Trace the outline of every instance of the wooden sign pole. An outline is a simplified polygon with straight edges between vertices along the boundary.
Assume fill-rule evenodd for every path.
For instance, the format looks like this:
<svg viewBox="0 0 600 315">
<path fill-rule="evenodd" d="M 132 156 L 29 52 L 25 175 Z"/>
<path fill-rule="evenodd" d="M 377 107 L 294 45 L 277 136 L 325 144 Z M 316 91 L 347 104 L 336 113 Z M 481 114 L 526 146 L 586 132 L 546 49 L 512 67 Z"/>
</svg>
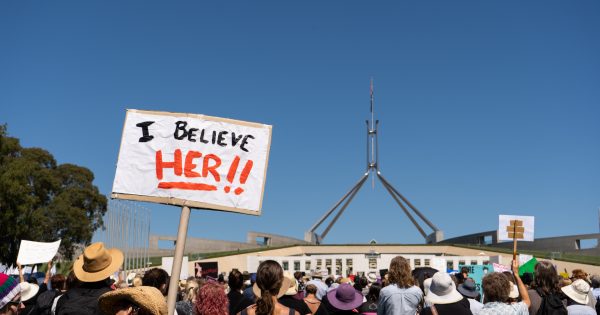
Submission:
<svg viewBox="0 0 600 315">
<path fill-rule="evenodd" d="M 191 210 L 188 206 L 183 206 L 181 212 L 180 220 L 177 237 L 170 280 L 167 298 L 168 312 L 169 315 L 173 315 L 174 314 L 177 295 L 179 287 L 179 279 L 181 271 L 181 267 L 183 260 L 184 251 L 190 215 Z"/>
<path fill-rule="evenodd" d="M 517 227 L 517 223 L 516 219 L 513 223 L 513 261 L 517 260 L 516 259 L 517 251 L 517 233 L 516 231 Z"/>
</svg>

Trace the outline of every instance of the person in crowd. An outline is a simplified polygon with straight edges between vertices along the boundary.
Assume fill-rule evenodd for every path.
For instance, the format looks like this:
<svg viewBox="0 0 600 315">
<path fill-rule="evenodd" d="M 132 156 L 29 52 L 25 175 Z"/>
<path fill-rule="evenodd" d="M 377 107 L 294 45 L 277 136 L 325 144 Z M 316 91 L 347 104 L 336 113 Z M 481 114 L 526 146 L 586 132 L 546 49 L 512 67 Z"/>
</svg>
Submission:
<svg viewBox="0 0 600 315">
<path fill-rule="evenodd" d="M 74 263 L 73 268 L 74 275 L 81 283 L 77 286 L 69 289 L 58 301 L 55 312 L 59 315 L 67 314 L 72 315 L 80 315 L 101 314 L 100 310 L 98 306 L 98 298 L 105 293 L 111 291 L 111 286 L 110 275 L 119 270 L 123 262 L 123 253 L 118 249 L 114 248 L 110 249 L 106 248 L 102 242 L 92 244 L 85 248 L 83 252 Z"/>
<path fill-rule="evenodd" d="M 157 288 L 148 286 L 139 286 L 110 291 L 105 293 L 99 297 L 98 304 L 101 311 L 107 315 L 127 315 L 131 314 L 142 315 L 168 315 L 167 303 L 162 294 Z"/>
<path fill-rule="evenodd" d="M 256 282 L 256 273 L 253 273 L 249 275 L 250 285 L 246 288 L 243 291 L 243 295 L 249 300 L 253 301 L 253 303 L 256 299 L 256 295 L 255 297 L 253 290 L 253 287 Z"/>
<path fill-rule="evenodd" d="M 52 276 L 51 275 L 50 280 L 51 290 L 46 291 L 38 296 L 35 309 L 36 309 L 36 314 L 43 315 L 50 315 L 53 302 L 56 297 L 65 293 L 66 291 L 66 277 L 61 274 L 56 274 Z"/>
<path fill-rule="evenodd" d="M 543 312 L 544 314 L 550 311 L 545 309 L 562 309 L 564 314 L 566 313 L 566 309 L 563 304 L 559 283 L 559 276 L 553 264 L 547 261 L 539 261 L 534 268 L 534 279 L 528 292 L 531 303 L 529 307 L 529 314 L 537 314 L 542 304 L 543 299 L 546 298 Z"/>
<path fill-rule="evenodd" d="M 56 309 L 58 302 L 64 295 L 69 289 L 77 287 L 80 283 L 78 279 L 75 276 L 74 272 L 71 270 L 65 281 L 65 288 L 63 292 L 54 298 L 53 302 L 52 303 L 50 315 L 56 315 Z"/>
<path fill-rule="evenodd" d="M 4 273 L 0 273 L 0 315 L 18 315 L 25 307 L 21 300 L 21 288 L 18 281 L 14 278 Z"/>
<path fill-rule="evenodd" d="M 363 296 L 367 294 L 368 290 L 368 283 L 369 283 L 368 279 L 364 276 L 359 276 L 361 277 L 355 277 L 354 288 L 363 295 Z M 344 278 L 347 279 L 350 281 L 350 279 L 348 278 Z"/>
<path fill-rule="evenodd" d="M 593 298 L 596 302 L 596 304 L 595 308 L 598 313 L 600 310 L 600 276 L 598 275 L 592 275 L 590 281 L 591 279 L 591 282 L 592 290 L 591 290 Z"/>
<path fill-rule="evenodd" d="M 457 284 L 462 284 L 465 280 L 469 278 L 469 268 L 465 266 L 464 265 L 461 269 L 460 274 L 457 274 L 458 277 L 457 278 L 459 283 Z M 458 276 L 459 275 L 461 276 Z"/>
<path fill-rule="evenodd" d="M 26 307 L 22 310 L 21 309 L 21 314 L 32 315 L 37 313 L 36 309 L 36 304 L 39 294 L 43 293 L 47 291 L 47 285 L 50 275 L 51 262 L 48 263 L 48 269 L 43 283 L 43 287 L 40 287 L 37 280 L 34 276 L 33 271 L 30 275 L 28 281 L 26 281 L 24 276 L 23 269 L 22 265 L 17 261 L 17 266 L 19 274 L 19 279 L 21 287 L 21 300 Z"/>
<path fill-rule="evenodd" d="M 595 315 L 596 313 L 595 309 L 588 305 L 590 297 L 589 298 L 590 285 L 585 280 L 581 279 L 575 279 L 572 284 L 561 288 L 562 292 L 567 296 L 567 306 L 568 314 L 573 315 L 575 314 L 580 315 Z"/>
<path fill-rule="evenodd" d="M 229 301 L 225 292 L 223 285 L 215 281 L 208 281 L 202 285 L 199 290 L 195 305 L 195 315 L 224 315 L 229 313 Z"/>
<path fill-rule="evenodd" d="M 234 269 L 229 273 L 228 282 L 229 288 L 229 292 L 227 295 L 229 303 L 229 314 L 234 315 L 249 306 L 253 304 L 253 300 L 246 297 L 242 294 L 242 289 L 244 281 L 242 273 L 238 269 Z"/>
<path fill-rule="evenodd" d="M 156 288 L 164 295 L 162 296 L 167 296 L 169 287 L 169 282 L 170 278 L 167 272 L 160 268 L 153 268 L 146 271 L 142 279 L 142 286 L 151 286 Z"/>
<path fill-rule="evenodd" d="M 369 315 L 377 315 L 377 309 L 381 287 L 380 283 L 375 282 L 370 285 L 369 290 L 366 296 L 366 301 L 362 304 L 358 310 L 360 314 Z"/>
<path fill-rule="evenodd" d="M 299 300 L 295 298 L 298 292 L 298 284 L 296 278 L 288 272 L 284 272 L 284 276 L 288 281 L 289 287 L 285 293 L 278 300 L 281 304 L 297 311 L 302 315 L 307 314 L 311 314 L 311 311 L 303 300 Z"/>
<path fill-rule="evenodd" d="M 193 308 L 195 304 L 199 289 L 200 286 L 198 282 L 195 277 L 191 277 L 187 279 L 186 284 L 184 288 L 184 295 L 181 301 L 176 301 L 176 309 L 178 315 L 193 315 Z"/>
<path fill-rule="evenodd" d="M 477 314 L 479 310 L 484 306 L 481 302 L 481 294 L 477 289 L 475 281 L 471 278 L 467 278 L 464 282 L 457 287 L 458 292 L 468 299 L 470 305 L 470 309 L 473 314 Z"/>
<path fill-rule="evenodd" d="M 283 295 L 289 287 L 289 283 L 285 284 L 283 283 L 287 281 L 283 275 L 283 270 L 277 261 L 267 260 L 261 263 L 258 268 L 256 282 L 253 288 L 254 293 L 257 297 L 256 303 L 243 310 L 237 314 L 244 315 L 300 315 L 298 312 L 283 305 L 278 302 L 277 298 Z"/>
<path fill-rule="evenodd" d="M 332 277 L 328 277 L 324 280 L 326 281 L 324 281 L 328 288 L 330 288 L 333 283 L 334 283 L 334 279 Z"/>
<path fill-rule="evenodd" d="M 321 302 L 321 300 L 317 298 L 317 291 L 318 289 L 316 285 L 312 283 L 308 283 L 305 287 L 305 297 L 303 300 L 313 315 L 326 315 L 327 313 L 325 306 Z"/>
<path fill-rule="evenodd" d="M 415 314 L 423 298 L 423 294 L 420 288 L 416 286 L 414 278 L 412 277 L 410 264 L 408 260 L 401 256 L 396 256 L 392 260 L 387 274 L 389 285 L 383 288 L 380 293 L 377 313 L 389 315 L 411 315 Z"/>
<path fill-rule="evenodd" d="M 296 299 L 301 300 L 302 300 L 304 296 L 303 293 L 305 289 L 305 283 L 303 279 L 303 272 L 296 271 L 295 273 L 294 271 L 294 278 L 295 278 L 298 285 L 297 292 L 298 290 L 298 292 L 295 297 Z"/>
<path fill-rule="evenodd" d="M 424 308 L 420 314 L 425 315 L 437 314 L 444 315 L 446 314 L 451 315 L 472 315 L 470 308 L 470 304 L 467 298 L 463 297 L 457 290 L 453 281 L 450 276 L 445 272 L 438 272 L 433 275 L 429 291 L 425 298 L 429 307 Z"/>
<path fill-rule="evenodd" d="M 317 272 L 316 272 L 312 274 L 312 279 L 306 283 L 308 284 L 312 284 L 316 286 L 317 287 L 316 298 L 320 301 L 322 301 L 323 297 L 327 294 L 328 288 L 329 288 L 326 283 L 322 281 L 322 277 L 321 273 Z"/>
<path fill-rule="evenodd" d="M 571 281 L 575 281 L 579 279 L 586 281 L 589 285 L 590 284 L 589 277 L 587 273 L 584 270 L 580 269 L 573 269 L 571 277 Z M 595 308 L 596 301 L 597 300 L 593 298 L 593 296 L 591 289 L 589 293 L 590 298 L 589 299 L 588 304 L 590 307 Z"/>
<path fill-rule="evenodd" d="M 363 295 L 354 288 L 351 284 L 347 283 L 342 283 L 336 288 L 328 292 L 326 298 L 324 298 L 323 303 L 325 304 L 329 314 L 334 314 L 338 315 L 347 314 L 355 314 L 358 312 L 357 308 L 361 306 L 363 302 Z"/>
<path fill-rule="evenodd" d="M 130 286 L 135 287 L 141 286 L 143 285 L 143 281 L 141 276 L 140 275 L 136 275 L 133 279 L 132 281 L 132 285 Z"/>
<path fill-rule="evenodd" d="M 509 280 L 504 274 L 497 272 L 488 273 L 482 280 L 482 284 L 484 292 L 485 302 L 486 302 L 483 307 L 478 313 L 480 315 L 494 315 L 498 314 L 509 315 L 525 315 L 529 314 L 528 309 L 531 303 L 527 290 L 520 277 L 519 276 L 519 266 L 517 261 L 513 259 L 512 268 L 522 301 L 515 303 L 508 303 L 511 286 Z"/>
</svg>

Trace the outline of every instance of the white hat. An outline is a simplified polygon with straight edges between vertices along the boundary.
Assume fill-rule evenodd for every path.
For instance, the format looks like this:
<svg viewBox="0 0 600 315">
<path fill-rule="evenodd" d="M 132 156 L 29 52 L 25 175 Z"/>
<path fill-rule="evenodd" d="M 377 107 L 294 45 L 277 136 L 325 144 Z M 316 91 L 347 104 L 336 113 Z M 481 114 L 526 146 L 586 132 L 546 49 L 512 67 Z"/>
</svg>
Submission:
<svg viewBox="0 0 600 315">
<path fill-rule="evenodd" d="M 32 298 L 37 294 L 39 290 L 39 286 L 35 284 L 33 284 L 26 282 L 22 282 L 19 284 L 21 288 L 21 301 L 25 302 L 26 301 L 30 300 Z"/>
<path fill-rule="evenodd" d="M 519 297 L 519 293 L 517 285 L 516 285 L 511 281 L 509 281 L 511 288 L 509 294 L 509 298 L 515 299 Z"/>
<path fill-rule="evenodd" d="M 570 298 L 574 301 L 580 304 L 587 304 L 589 301 L 589 296 L 588 294 L 590 290 L 590 285 L 585 281 L 581 279 L 578 279 L 571 284 L 567 286 L 562 287 L 561 290 Z"/>
<path fill-rule="evenodd" d="M 428 295 L 432 281 L 432 278 L 428 278 L 424 280 L 423 283 L 424 294 L 427 295 Z"/>
<path fill-rule="evenodd" d="M 448 274 L 444 272 L 436 272 L 432 278 L 431 285 L 427 297 L 427 301 L 431 304 L 448 304 L 457 302 L 463 299 L 463 297 L 457 290 L 454 282 Z"/>
</svg>

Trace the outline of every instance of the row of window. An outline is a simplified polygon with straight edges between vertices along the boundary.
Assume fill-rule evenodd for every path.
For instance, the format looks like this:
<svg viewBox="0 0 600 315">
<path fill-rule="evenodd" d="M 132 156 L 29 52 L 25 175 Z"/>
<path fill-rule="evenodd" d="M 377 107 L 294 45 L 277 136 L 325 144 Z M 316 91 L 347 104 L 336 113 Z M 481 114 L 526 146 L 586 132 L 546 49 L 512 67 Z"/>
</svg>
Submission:
<svg viewBox="0 0 600 315">
<path fill-rule="evenodd" d="M 327 269 L 330 274 L 332 270 L 332 259 L 324 259 L 325 265 L 323 269 L 323 259 L 316 259 L 316 269 L 319 270 Z M 412 259 L 415 268 L 420 267 L 427 267 L 431 266 L 431 260 L 427 258 L 423 259 L 416 259 Z M 466 260 L 459 260 L 458 265 L 454 266 L 454 262 L 449 260 L 447 263 L 447 269 L 453 269 L 458 268 L 459 265 L 468 265 Z M 377 258 L 369 258 L 369 269 L 374 270 L 378 270 Z M 336 274 L 341 274 L 342 268 L 342 259 L 335 259 L 335 266 Z M 351 273 L 353 269 L 353 259 L 346 259 L 346 265 L 347 273 Z M 301 270 L 301 261 L 293 261 L 293 270 L 297 271 Z M 283 270 L 288 271 L 290 270 L 289 261 L 285 260 L 281 262 Z M 307 260 L 303 270 L 311 270 L 311 261 Z M 478 264 L 476 260 L 471 260 L 469 265 L 476 265 Z M 489 264 L 489 261 L 484 261 L 483 264 Z"/>
</svg>

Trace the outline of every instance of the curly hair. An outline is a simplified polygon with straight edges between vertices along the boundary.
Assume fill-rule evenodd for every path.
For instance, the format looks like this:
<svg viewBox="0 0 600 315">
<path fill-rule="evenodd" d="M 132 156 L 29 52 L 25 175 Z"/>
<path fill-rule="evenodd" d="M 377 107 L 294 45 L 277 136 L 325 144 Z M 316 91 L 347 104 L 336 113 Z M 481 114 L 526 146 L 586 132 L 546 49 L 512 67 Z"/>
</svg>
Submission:
<svg viewBox="0 0 600 315">
<path fill-rule="evenodd" d="M 410 264 L 408 260 L 401 256 L 395 256 L 390 263 L 388 275 L 389 284 L 396 284 L 400 288 L 408 288 L 415 285 L 415 281 L 411 273 L 411 269 Z"/>
<path fill-rule="evenodd" d="M 508 301 L 511 287 L 510 283 L 508 279 L 503 273 L 497 272 L 493 272 L 488 274 L 484 277 L 482 281 L 482 285 L 486 302 L 504 302 Z"/>
<path fill-rule="evenodd" d="M 220 315 L 229 313 L 229 301 L 223 286 L 218 283 L 213 281 L 209 281 L 200 287 L 194 308 L 197 315 Z"/>
<path fill-rule="evenodd" d="M 545 261 L 540 261 L 535 265 L 534 278 L 532 284 L 532 288 L 540 291 L 542 295 L 547 295 L 551 293 L 560 293 L 559 284 L 559 277 L 557 272 L 552 263 Z"/>
<path fill-rule="evenodd" d="M 261 292 L 261 296 L 256 300 L 256 315 L 268 315 L 273 314 L 275 307 L 272 297 L 276 297 L 282 284 L 284 275 L 283 274 L 283 270 L 277 261 L 268 260 L 261 263 L 258 268 L 257 273 L 256 285 L 257 285 Z"/>
</svg>

